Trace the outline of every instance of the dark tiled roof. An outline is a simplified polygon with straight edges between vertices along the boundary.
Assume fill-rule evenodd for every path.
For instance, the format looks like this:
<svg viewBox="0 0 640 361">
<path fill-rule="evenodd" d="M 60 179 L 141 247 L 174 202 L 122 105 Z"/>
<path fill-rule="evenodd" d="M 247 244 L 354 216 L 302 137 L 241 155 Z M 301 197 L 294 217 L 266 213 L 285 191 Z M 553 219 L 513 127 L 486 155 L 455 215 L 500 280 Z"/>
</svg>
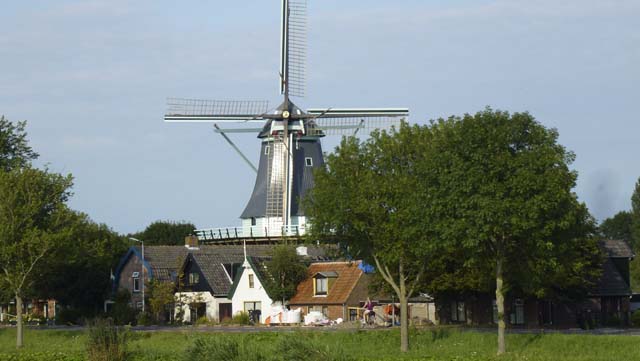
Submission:
<svg viewBox="0 0 640 361">
<path fill-rule="evenodd" d="M 215 294 L 225 294 L 229 291 L 231 284 L 222 264 L 239 263 L 244 262 L 244 247 L 240 245 L 203 245 L 198 248 L 187 248 L 183 246 L 145 246 L 145 261 L 150 265 L 155 279 L 162 281 L 173 281 L 179 269 L 184 265 L 187 255 L 191 254 L 203 272 L 207 282 Z M 273 245 L 247 245 L 247 255 L 255 260 L 256 264 L 270 256 L 274 247 Z M 324 259 L 326 253 L 323 247 L 315 246 L 307 246 L 308 255 L 306 258 L 312 261 Z M 139 252 L 141 247 L 136 247 Z"/>
<path fill-rule="evenodd" d="M 634 253 L 630 246 L 626 241 L 622 240 L 602 240 L 601 244 L 607 256 L 611 258 L 634 258 Z"/>
<path fill-rule="evenodd" d="M 596 296 L 629 296 L 632 294 L 630 286 L 619 271 L 611 258 L 607 258 L 603 265 L 603 272 L 601 278 L 593 295 Z"/>
<path fill-rule="evenodd" d="M 187 248 L 183 246 L 147 246 L 145 249 L 145 253 L 144 257 L 146 262 L 150 265 L 153 273 L 153 277 L 157 280 L 164 281 L 172 281 L 172 276 L 182 264 L 188 252 Z"/>
<path fill-rule="evenodd" d="M 308 273 L 309 277 L 298 286 L 296 294 L 290 301 L 290 305 L 325 304 L 344 304 L 363 274 L 362 270 L 358 267 L 359 261 L 357 262 L 336 262 L 314 263 L 309 266 Z M 314 280 L 313 276 L 320 273 L 330 273 L 335 272 L 338 276 L 333 283 L 328 291 L 326 296 L 318 297 L 314 297 Z"/>
</svg>

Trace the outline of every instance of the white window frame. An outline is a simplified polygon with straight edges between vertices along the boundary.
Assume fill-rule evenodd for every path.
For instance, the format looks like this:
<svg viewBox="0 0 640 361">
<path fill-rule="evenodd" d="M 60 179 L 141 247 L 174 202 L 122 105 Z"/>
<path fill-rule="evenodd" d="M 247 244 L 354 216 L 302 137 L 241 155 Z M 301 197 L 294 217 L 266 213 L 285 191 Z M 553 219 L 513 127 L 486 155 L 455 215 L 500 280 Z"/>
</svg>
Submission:
<svg viewBox="0 0 640 361">
<path fill-rule="evenodd" d="M 255 278 L 253 274 L 248 274 L 248 284 L 251 289 L 255 288 Z"/>
<path fill-rule="evenodd" d="M 310 167 L 314 166 L 313 165 L 313 158 L 309 157 L 305 157 L 305 166 Z"/>
<path fill-rule="evenodd" d="M 328 295 L 328 282 L 330 280 L 326 277 L 316 277 L 314 280 L 315 286 L 314 288 L 315 296 L 324 296 Z"/>
</svg>

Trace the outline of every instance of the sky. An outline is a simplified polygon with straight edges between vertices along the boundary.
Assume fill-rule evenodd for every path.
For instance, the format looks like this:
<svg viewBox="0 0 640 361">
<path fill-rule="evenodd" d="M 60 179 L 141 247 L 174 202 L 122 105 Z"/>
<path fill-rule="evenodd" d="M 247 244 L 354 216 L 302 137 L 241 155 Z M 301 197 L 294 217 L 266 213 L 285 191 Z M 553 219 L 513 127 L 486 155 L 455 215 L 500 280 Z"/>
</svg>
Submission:
<svg viewBox="0 0 640 361">
<path fill-rule="evenodd" d="M 172 124 L 162 122 L 167 97 L 214 99 L 268 100 L 273 107 L 281 101 L 278 88 L 280 0 L 211 1 L 123 0 L 4 0 L 0 17 L 0 112 L 13 121 L 27 120 L 31 146 L 41 154 L 38 165 L 76 177 L 70 206 L 122 233 L 136 232 L 156 220 L 190 221 L 200 228 L 236 226 L 253 188 L 255 174 L 208 124 Z M 558 129 L 560 143 L 577 155 L 572 167 L 579 175 L 575 191 L 598 221 L 630 208 L 630 196 L 640 175 L 640 118 L 636 109 L 640 102 L 640 0 L 416 0 L 394 1 L 368 0 L 309 0 L 309 31 L 306 97 L 293 100 L 302 107 L 410 107 L 410 123 L 426 124 L 431 119 L 476 112 L 488 107 L 514 112 L 528 111 L 546 127 Z M 260 143 L 252 134 L 232 134 L 232 139 L 257 164 Z M 326 138 L 322 147 L 330 152 L 338 140 Z"/>
</svg>

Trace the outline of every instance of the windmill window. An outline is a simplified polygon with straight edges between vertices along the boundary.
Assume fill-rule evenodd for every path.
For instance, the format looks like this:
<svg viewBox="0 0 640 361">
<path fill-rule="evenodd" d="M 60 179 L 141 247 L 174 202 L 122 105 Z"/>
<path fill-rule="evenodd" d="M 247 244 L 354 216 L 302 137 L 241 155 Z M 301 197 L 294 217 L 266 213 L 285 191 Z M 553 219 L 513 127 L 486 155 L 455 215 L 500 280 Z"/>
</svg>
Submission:
<svg viewBox="0 0 640 361">
<path fill-rule="evenodd" d="M 256 226 L 256 219 L 255 217 L 251 217 L 251 226 Z"/>
<path fill-rule="evenodd" d="M 269 155 L 270 148 L 267 144 L 267 146 L 265 146 L 264 153 L 265 155 Z"/>
<path fill-rule="evenodd" d="M 305 160 L 305 164 L 308 168 L 309 167 L 313 166 L 313 159 L 310 157 L 306 157 Z"/>
</svg>

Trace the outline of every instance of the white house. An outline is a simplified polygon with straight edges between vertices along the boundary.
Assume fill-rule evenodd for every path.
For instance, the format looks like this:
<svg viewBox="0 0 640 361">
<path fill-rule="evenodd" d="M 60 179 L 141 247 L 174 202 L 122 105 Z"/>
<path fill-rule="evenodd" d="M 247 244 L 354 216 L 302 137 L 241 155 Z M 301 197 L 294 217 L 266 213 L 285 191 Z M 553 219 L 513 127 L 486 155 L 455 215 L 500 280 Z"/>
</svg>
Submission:
<svg viewBox="0 0 640 361">
<path fill-rule="evenodd" d="M 229 292 L 228 296 L 231 300 L 232 304 L 232 310 L 234 315 L 242 312 L 260 312 L 260 323 L 264 323 L 269 316 L 273 301 L 263 286 L 264 272 L 264 260 L 257 257 L 247 257 L 239 271 Z"/>
</svg>

